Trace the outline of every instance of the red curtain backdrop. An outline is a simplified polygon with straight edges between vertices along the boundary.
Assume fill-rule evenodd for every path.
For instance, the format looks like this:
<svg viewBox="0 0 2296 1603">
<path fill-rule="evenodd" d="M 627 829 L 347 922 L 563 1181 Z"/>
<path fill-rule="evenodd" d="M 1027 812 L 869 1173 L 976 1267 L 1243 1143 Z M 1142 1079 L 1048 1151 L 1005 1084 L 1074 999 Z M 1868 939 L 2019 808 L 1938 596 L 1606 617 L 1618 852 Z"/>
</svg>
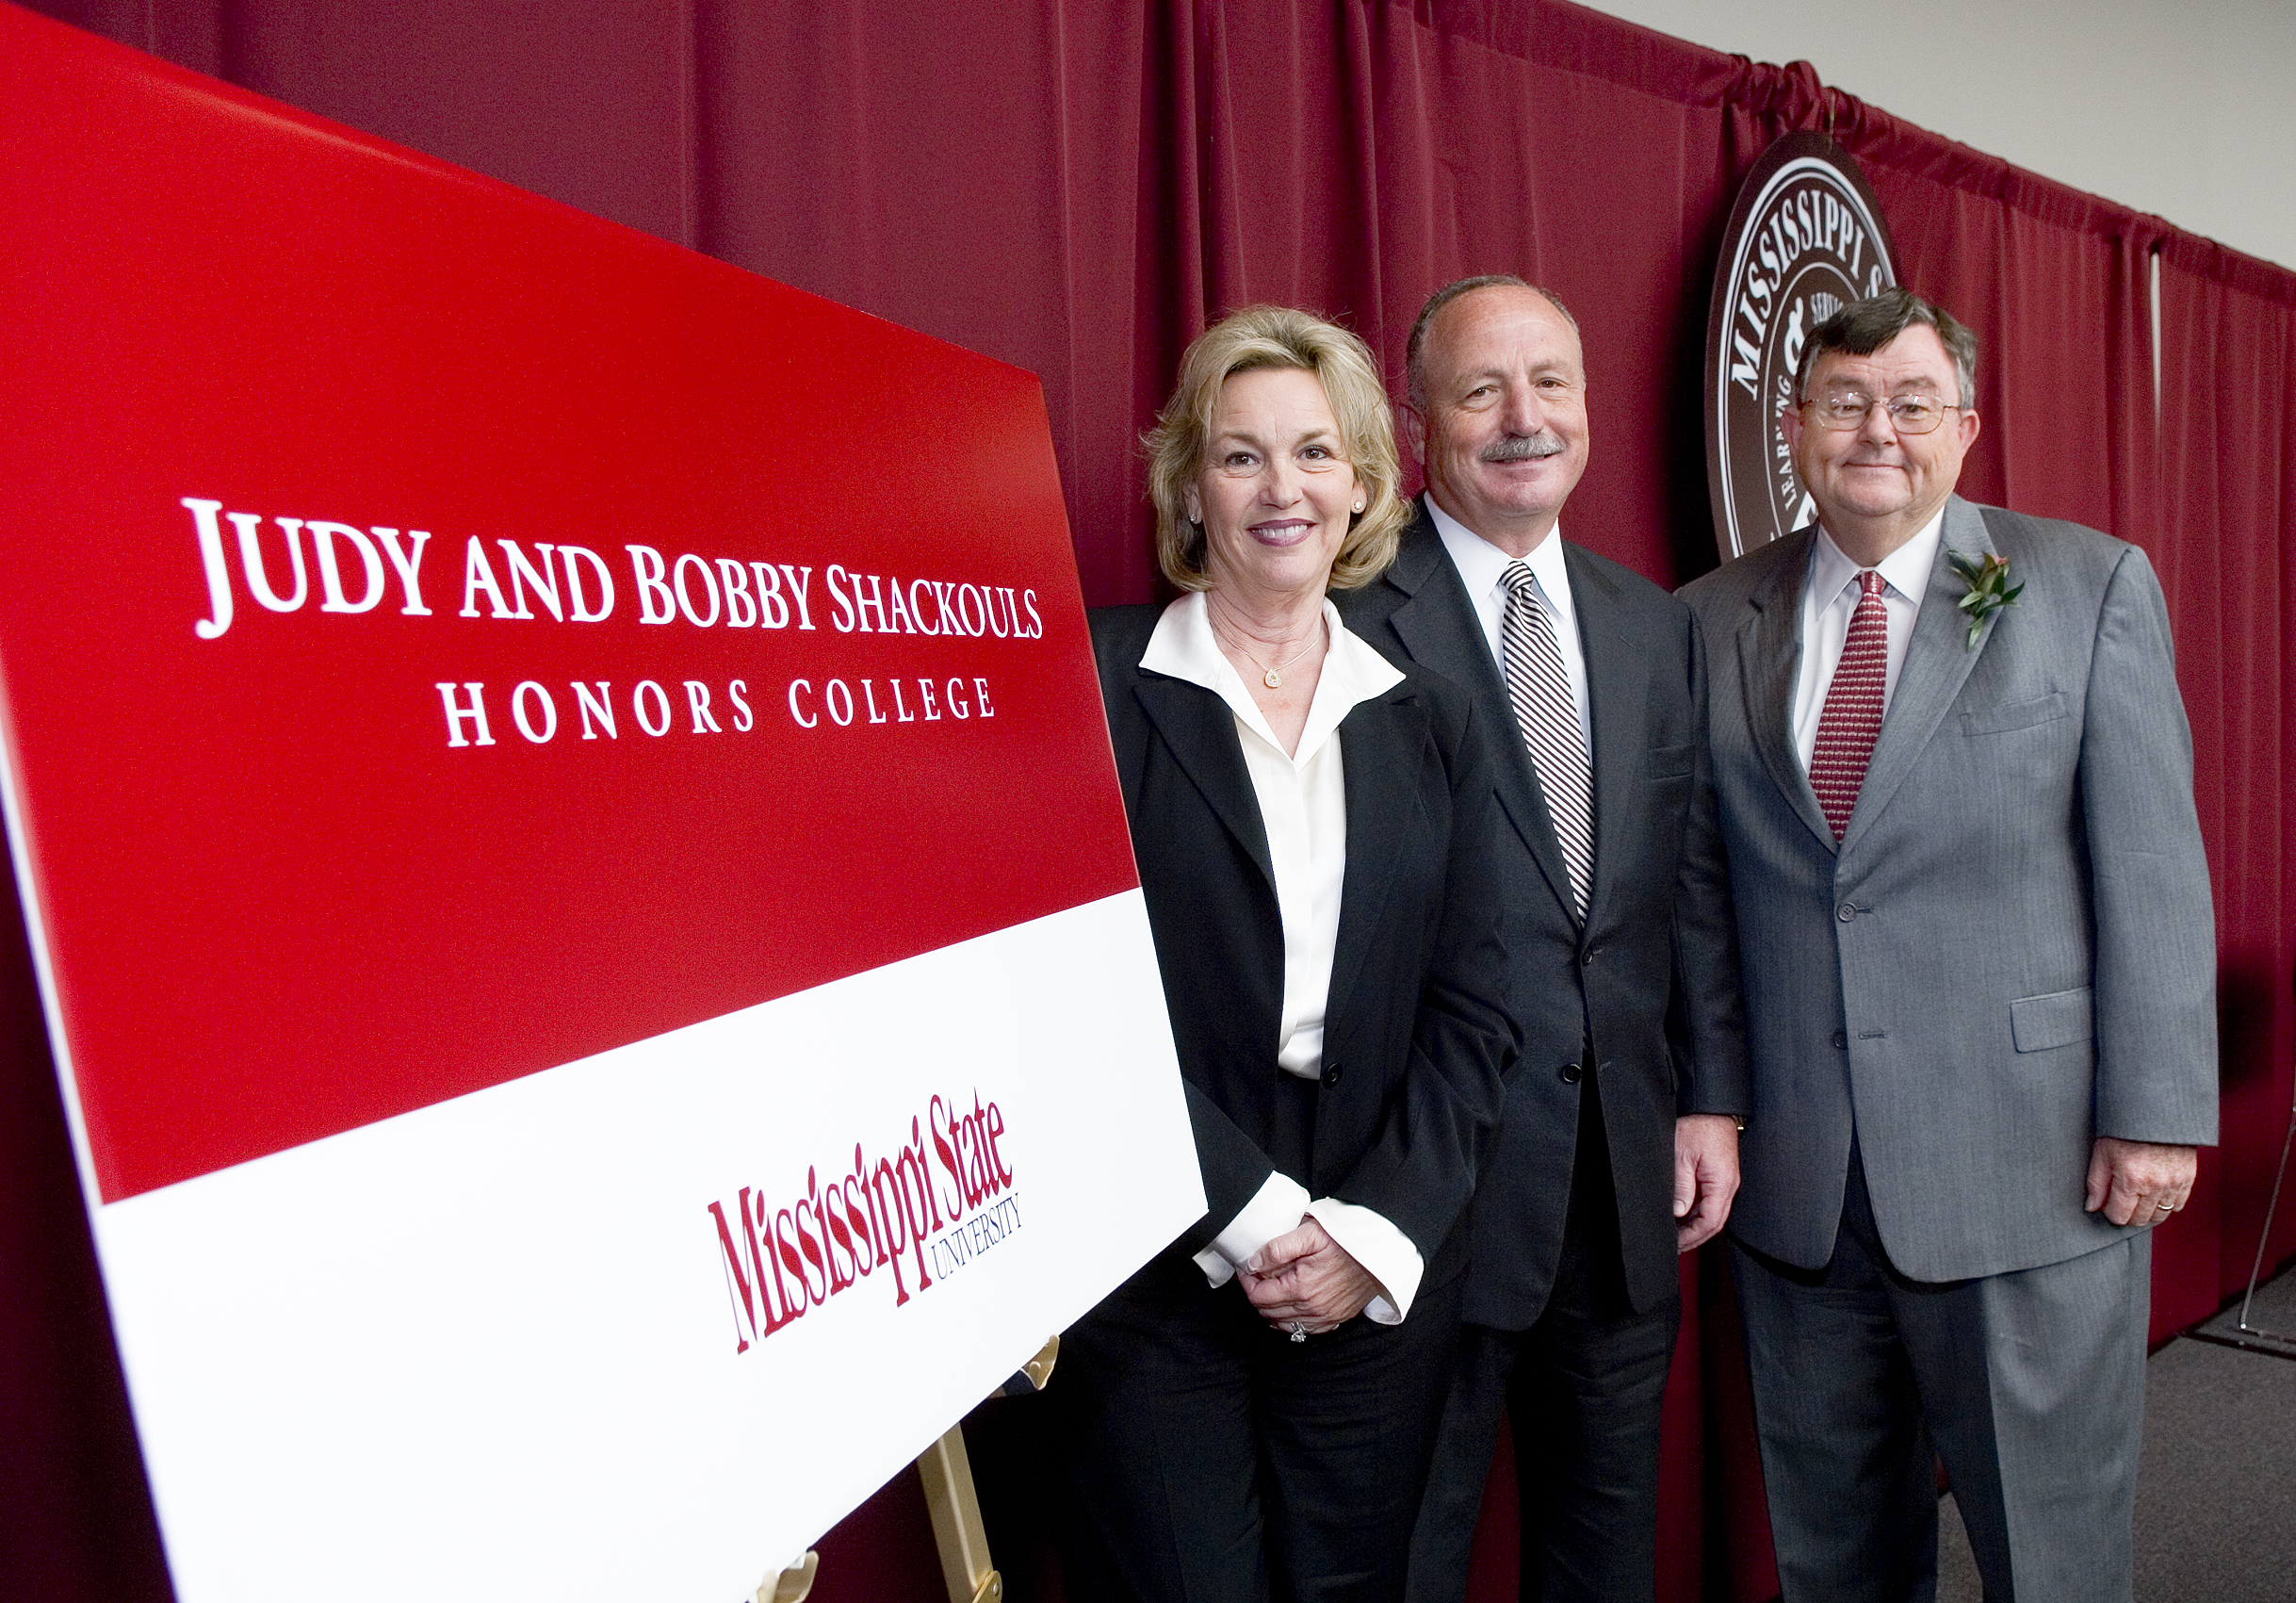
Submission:
<svg viewBox="0 0 2296 1603">
<path fill-rule="evenodd" d="M 2292 1095 L 2291 920 L 2296 867 L 2280 784 L 2296 730 L 2296 275 L 2025 172 L 1822 87 L 1807 66 L 1760 67 L 1554 0 L 1038 0 L 969 8 L 906 0 L 41 0 L 52 16 L 1036 371 L 1042 377 L 1088 602 L 1147 599 L 1154 574 L 1136 446 L 1189 338 L 1226 308 L 1259 300 L 1309 304 L 1349 322 L 1396 371 L 1409 321 L 1429 290 L 1464 272 L 1509 270 L 1554 287 L 1581 319 L 1591 377 L 1592 464 L 1564 519 L 1567 535 L 1671 584 L 1714 565 L 1699 396 L 1710 276 L 1734 190 L 1761 150 L 1788 130 L 1825 128 L 1862 162 L 1890 218 L 1903 277 L 1980 331 L 1982 433 L 1962 487 L 1975 498 L 2089 522 L 2146 547 L 2167 584 L 2194 735 L 2222 947 L 2224 1145 L 2206 1155 L 2197 1203 L 2158 1239 L 2155 1336 L 2205 1318 L 2246 1281 Z M 0 1020 L 0 1591 L 68 1603 L 168 1595 L 48 1067 L 11 920 Z M 1726 1274 L 1713 1251 L 1685 1268 L 1688 1315 L 1669 1396 L 1660 1576 L 1668 1602 L 1775 1595 Z M 820 1599 L 939 1597 L 920 1499 L 904 1475 L 824 1541 Z M 976 1415 L 973 1453 L 1013 1596 L 1056 1596 L 1025 1399 Z M 1473 1576 L 1476 1597 L 1512 1596 L 1510 1454 L 1503 1450 Z M 897 378 L 856 372 L 897 433 L 904 412 Z M 2296 1251 L 2295 1206 L 2264 1250 L 2268 1268 Z M 932 494 L 931 441 L 906 450 L 920 497 Z M 805 463 L 776 493 L 806 497 Z"/>
</svg>

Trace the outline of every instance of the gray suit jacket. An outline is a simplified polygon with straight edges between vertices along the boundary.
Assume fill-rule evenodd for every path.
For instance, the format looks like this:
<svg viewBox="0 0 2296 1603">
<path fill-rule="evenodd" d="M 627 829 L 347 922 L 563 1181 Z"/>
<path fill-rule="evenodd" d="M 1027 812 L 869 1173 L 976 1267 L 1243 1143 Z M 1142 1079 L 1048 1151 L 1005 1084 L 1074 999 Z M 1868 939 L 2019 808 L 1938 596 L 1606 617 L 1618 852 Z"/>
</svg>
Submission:
<svg viewBox="0 0 2296 1603">
<path fill-rule="evenodd" d="M 1433 671 L 1466 692 L 1493 743 L 1496 796 L 1505 824 L 1487 864 L 1504 900 L 1512 1009 L 1523 1046 L 1520 1067 L 1510 1074 L 1501 1142 L 1474 1197 L 1473 1261 L 1464 1317 L 1500 1330 L 1524 1330 L 1544 1312 L 1559 1258 L 1576 1150 L 1583 1066 L 1593 1044 L 1629 1299 L 1643 1311 L 1660 1305 L 1678 1286 L 1672 1201 L 1674 1120 L 1682 1113 L 1742 1114 L 1748 1107 L 1746 1051 L 1729 896 L 1705 754 L 1706 675 L 1695 620 L 1681 603 L 1632 571 L 1576 547 L 1563 547 L 1587 667 L 1594 752 L 1595 865 L 1587 924 L 1577 918 L 1558 842 L 1503 679 L 1457 573 L 1423 508 L 1387 572 L 1361 590 L 1333 594 L 1350 627 L 1393 660 Z"/>
<path fill-rule="evenodd" d="M 2175 681 L 2164 597 L 2141 550 L 2083 528 L 1951 499 L 1941 550 L 1855 810 L 1837 848 L 1798 758 L 1791 729 L 1802 596 L 1816 530 L 1804 528 L 1684 588 L 1703 621 L 1711 665 L 1713 750 L 1743 954 L 1755 1084 L 1732 1232 L 1755 1250 L 1802 1268 L 1828 1262 L 1840 1215 L 1853 1123 L 1883 1245 L 1903 1273 L 1933 1282 L 2011 1271 L 2076 1257 L 2125 1234 L 2081 1207 L 2093 1137 L 2198 1144 L 2216 1139 L 2213 908 L 2192 797 L 2190 736 Z M 1954 551 L 2005 555 L 2025 594 L 1966 646 L 1965 586 L 1945 561 Z"/>
</svg>

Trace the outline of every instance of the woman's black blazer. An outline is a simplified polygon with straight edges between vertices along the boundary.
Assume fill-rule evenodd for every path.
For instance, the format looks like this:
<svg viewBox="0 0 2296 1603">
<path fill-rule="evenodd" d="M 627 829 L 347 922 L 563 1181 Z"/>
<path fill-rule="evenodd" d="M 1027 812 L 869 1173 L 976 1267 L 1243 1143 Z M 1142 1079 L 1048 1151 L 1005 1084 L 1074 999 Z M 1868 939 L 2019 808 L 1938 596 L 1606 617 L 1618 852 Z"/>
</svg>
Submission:
<svg viewBox="0 0 2296 1603">
<path fill-rule="evenodd" d="M 1499 932 L 1491 765 L 1466 695 L 1434 676 L 1408 672 L 1404 681 L 1350 711 L 1342 724 L 1348 850 L 1308 1172 L 1293 1175 L 1311 1192 L 1375 1209 L 1406 1234 L 1426 1261 L 1425 1284 L 1438 1284 L 1465 1264 L 1465 1207 L 1496 1133 L 1516 1041 L 1505 993 L 1507 968 Z M 1188 1100 L 1209 1210 L 1175 1245 L 1198 1251 L 1247 1203 L 1274 1170 L 1267 1152 L 1284 1073 L 1277 1065 L 1283 986 L 1282 935 L 1267 840 L 1229 708 L 1212 691 L 1139 667 L 1162 608 L 1145 605 L 1093 613 L 1093 637 L 1114 749 Z"/>
</svg>

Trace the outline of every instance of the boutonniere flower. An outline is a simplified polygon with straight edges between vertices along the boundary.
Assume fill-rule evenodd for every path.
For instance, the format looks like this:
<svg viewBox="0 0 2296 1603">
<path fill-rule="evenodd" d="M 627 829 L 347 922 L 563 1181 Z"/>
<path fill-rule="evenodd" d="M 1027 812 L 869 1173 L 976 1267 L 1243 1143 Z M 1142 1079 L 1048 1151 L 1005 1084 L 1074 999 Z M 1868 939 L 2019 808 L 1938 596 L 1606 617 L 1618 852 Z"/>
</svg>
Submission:
<svg viewBox="0 0 2296 1603">
<path fill-rule="evenodd" d="M 1966 646 L 1974 650 L 1985 621 L 1999 610 L 2016 605 L 2024 586 L 2022 582 L 2012 586 L 2008 583 L 2010 560 L 1988 552 L 1979 561 L 1958 551 L 1947 551 L 1949 564 L 1969 588 L 1957 605 L 1970 615 Z"/>
</svg>

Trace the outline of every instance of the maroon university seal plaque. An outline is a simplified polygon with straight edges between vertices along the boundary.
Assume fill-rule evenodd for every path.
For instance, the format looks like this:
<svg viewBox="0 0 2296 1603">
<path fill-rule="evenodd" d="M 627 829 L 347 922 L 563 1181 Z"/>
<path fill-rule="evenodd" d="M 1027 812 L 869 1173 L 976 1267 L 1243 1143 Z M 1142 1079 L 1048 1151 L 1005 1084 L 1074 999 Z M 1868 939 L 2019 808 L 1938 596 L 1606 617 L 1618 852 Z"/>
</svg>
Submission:
<svg viewBox="0 0 2296 1603">
<path fill-rule="evenodd" d="M 1879 204 L 1849 155 L 1820 133 L 1790 133 L 1764 152 L 1739 191 L 1718 257 L 1706 341 L 1706 418 L 1710 494 L 1720 558 L 1726 562 L 1783 535 L 1815 515 L 1786 453 L 1776 418 L 1792 396 L 1793 378 L 1808 332 L 1842 304 L 1896 285 L 1893 254 Z"/>
</svg>

